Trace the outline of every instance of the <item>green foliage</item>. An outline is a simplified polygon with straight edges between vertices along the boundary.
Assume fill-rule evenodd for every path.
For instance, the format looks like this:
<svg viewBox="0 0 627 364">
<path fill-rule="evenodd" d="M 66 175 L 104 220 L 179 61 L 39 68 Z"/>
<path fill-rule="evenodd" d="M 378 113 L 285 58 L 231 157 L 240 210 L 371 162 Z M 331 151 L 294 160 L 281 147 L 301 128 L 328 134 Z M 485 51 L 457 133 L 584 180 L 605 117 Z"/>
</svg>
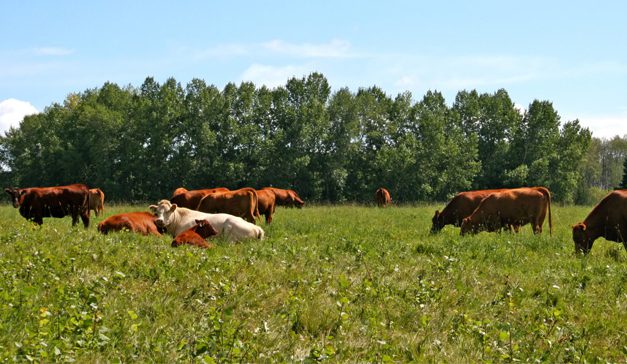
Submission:
<svg viewBox="0 0 627 364">
<path fill-rule="evenodd" d="M 218 240 L 216 249 L 202 250 L 192 247 L 170 248 L 171 238 L 145 237 L 126 232 L 101 235 L 94 229 L 72 228 L 69 219 L 47 219 L 41 228 L 26 221 L 11 206 L 1 206 L 0 213 L 0 361 L 73 362 L 287 362 L 305 361 L 356 362 L 621 362 L 625 356 L 625 324 L 627 320 L 627 257 L 622 245 L 600 239 L 588 257 L 575 256 L 569 226 L 585 217 L 591 207 L 553 207 L 554 232 L 534 236 L 527 225 L 520 232 L 460 237 L 458 228 L 447 227 L 438 235 L 429 234 L 431 213 L 440 206 L 378 208 L 335 206 L 279 209 L 271 226 L 263 225 L 267 239 L 233 244 Z M 108 206 L 107 214 L 136 210 L 145 210 L 145 206 Z"/>
</svg>

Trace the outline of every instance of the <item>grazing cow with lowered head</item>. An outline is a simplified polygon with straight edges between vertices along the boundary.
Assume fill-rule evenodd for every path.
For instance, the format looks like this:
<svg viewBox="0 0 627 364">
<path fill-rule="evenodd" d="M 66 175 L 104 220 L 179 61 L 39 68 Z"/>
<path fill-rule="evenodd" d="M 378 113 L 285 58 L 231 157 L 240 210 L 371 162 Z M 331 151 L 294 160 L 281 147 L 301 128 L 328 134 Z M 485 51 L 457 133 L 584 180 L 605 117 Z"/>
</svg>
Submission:
<svg viewBox="0 0 627 364">
<path fill-rule="evenodd" d="M 627 190 L 615 190 L 602 199 L 592 210 L 585 219 L 584 221 L 576 224 L 572 227 L 576 252 L 589 253 L 595 240 L 600 237 L 604 238 L 611 241 L 622 243 L 627 251 Z"/>
<path fill-rule="evenodd" d="M 219 187 L 217 188 L 207 189 L 193 190 L 187 191 L 173 195 L 174 196 L 170 199 L 170 203 L 177 204 L 177 206 L 197 210 L 200 202 L 205 195 L 211 194 L 216 192 L 220 192 L 229 191 L 229 188 Z M 178 188 L 177 190 L 182 190 L 185 188 Z"/>
<path fill-rule="evenodd" d="M 158 228 L 155 222 L 156 217 L 147 212 L 130 212 L 128 213 L 124 213 L 113 215 L 104 220 L 98 224 L 98 231 L 104 234 L 125 230 L 142 234 L 143 235 L 151 235 L 160 236 L 163 231 Z"/>
<path fill-rule="evenodd" d="M 260 216 L 257 208 L 258 198 L 256 191 L 251 188 L 243 188 L 238 190 L 212 193 L 203 197 L 196 210 L 207 213 L 225 213 L 240 217 L 249 222 L 255 224 L 255 216 Z"/>
<path fill-rule="evenodd" d="M 161 200 L 158 204 L 149 206 L 152 213 L 157 217 L 156 222 L 157 226 L 165 229 L 170 235 L 174 237 L 196 225 L 196 220 L 207 220 L 218 233 L 218 235 L 229 241 L 239 241 L 252 238 L 257 239 L 263 239 L 264 235 L 264 231 L 260 227 L 246 221 L 239 217 L 224 213 L 214 214 L 205 213 L 198 211 L 180 207 L 171 203 L 167 200 Z"/>
<path fill-rule="evenodd" d="M 275 211 L 276 205 L 276 197 L 273 191 L 266 189 L 256 190 L 258 198 L 258 210 L 260 215 L 264 215 L 265 217 L 266 224 L 272 223 L 272 217 Z"/>
<path fill-rule="evenodd" d="M 275 195 L 275 204 L 279 206 L 292 207 L 302 208 L 305 203 L 294 190 L 288 189 L 283 189 L 271 187 L 265 187 L 261 189 L 267 189 L 273 191 Z"/>
<path fill-rule="evenodd" d="M 376 190 L 375 195 L 375 201 L 378 207 L 385 207 L 391 204 L 392 200 L 390 194 L 388 190 L 382 187 L 381 187 Z"/>
<path fill-rule="evenodd" d="M 176 236 L 171 245 L 173 247 L 177 247 L 184 244 L 196 246 L 202 248 L 214 248 L 214 244 L 206 242 L 206 238 L 217 235 L 218 233 L 211 225 L 208 220 L 196 220 L 196 225 L 189 229 Z"/>
<path fill-rule="evenodd" d="M 514 226 L 523 226 L 528 223 L 532 224 L 533 233 L 537 234 L 542 232 L 542 226 L 548 209 L 549 217 L 549 222 L 550 234 L 552 231 L 552 223 L 550 201 L 550 192 L 545 187 L 534 187 L 532 188 L 519 188 L 493 193 L 483 199 L 473 213 L 469 216 L 463 219 L 461 227 L 461 234 L 472 233 L 477 233 L 481 231 L 500 231 L 503 227 Z"/>
<path fill-rule="evenodd" d="M 43 224 L 43 217 L 53 217 L 60 218 L 69 215 L 72 217 L 72 226 L 76 225 L 80 216 L 85 228 L 89 227 L 89 220 L 88 199 L 89 192 L 87 187 L 83 184 L 71 184 L 73 185 L 51 187 L 31 188 L 6 188 L 5 192 L 11 196 L 14 207 L 19 207 L 19 211 L 22 216 L 28 220 L 32 220 L 39 225 Z"/>
<path fill-rule="evenodd" d="M 89 208 L 89 212 L 94 211 L 96 216 L 100 216 L 104 210 L 104 200 L 105 196 L 103 191 L 98 188 L 89 189 L 89 196 L 88 200 Z"/>
<path fill-rule="evenodd" d="M 466 217 L 470 216 L 484 198 L 495 192 L 501 192 L 507 189 L 490 189 L 488 190 L 478 190 L 461 192 L 454 196 L 441 212 L 437 209 L 432 219 L 432 224 L 431 233 L 436 233 L 442 230 L 447 225 L 453 225 L 457 227 L 461 226 L 462 220 Z"/>
</svg>

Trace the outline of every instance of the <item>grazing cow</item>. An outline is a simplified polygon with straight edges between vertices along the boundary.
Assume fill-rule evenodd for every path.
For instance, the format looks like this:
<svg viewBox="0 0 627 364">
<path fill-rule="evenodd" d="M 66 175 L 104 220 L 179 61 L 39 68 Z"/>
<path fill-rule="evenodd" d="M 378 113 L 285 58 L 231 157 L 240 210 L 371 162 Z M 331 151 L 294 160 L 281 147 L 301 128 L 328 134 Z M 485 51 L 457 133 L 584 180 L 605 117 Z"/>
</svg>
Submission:
<svg viewBox="0 0 627 364">
<path fill-rule="evenodd" d="M 244 188 L 237 190 L 212 193 L 203 197 L 196 210 L 207 213 L 225 213 L 240 217 L 251 223 L 255 224 L 255 217 L 260 215 L 257 208 L 258 198 L 256 191 L 251 188 Z"/>
<path fill-rule="evenodd" d="M 28 220 L 32 220 L 39 225 L 43 224 L 43 217 L 53 217 L 60 218 L 68 215 L 72 215 L 72 226 L 76 225 L 80 217 L 86 229 L 89 225 L 89 216 L 88 203 L 89 189 L 83 184 L 71 184 L 73 185 L 51 187 L 31 188 L 6 188 L 5 191 L 11 196 L 14 207 L 19 207 L 19 211 L 22 216 Z"/>
<path fill-rule="evenodd" d="M 182 193 L 176 194 L 170 199 L 170 202 L 178 206 L 196 210 L 197 209 L 202 198 L 209 194 L 217 192 L 229 191 L 229 188 L 219 187 L 217 188 L 207 189 L 193 190 L 187 191 Z M 176 190 L 181 190 L 184 188 L 180 188 Z"/>
<path fill-rule="evenodd" d="M 212 248 L 215 246 L 211 243 L 208 243 L 205 239 L 211 236 L 217 235 L 218 233 L 211 225 L 208 220 L 196 220 L 196 225 L 189 229 L 176 236 L 171 245 L 173 247 L 177 247 L 181 245 L 186 244 L 196 246 L 202 248 Z"/>
<path fill-rule="evenodd" d="M 189 191 L 187 189 L 183 187 L 178 187 L 180 188 L 175 189 L 172 195 L 172 197 L 173 197 L 179 194 L 184 193 Z"/>
<path fill-rule="evenodd" d="M 170 235 L 175 237 L 184 231 L 196 225 L 196 220 L 207 220 L 218 233 L 221 236 L 230 241 L 238 241 L 249 238 L 263 239 L 264 235 L 264 231 L 260 227 L 248 222 L 241 218 L 226 213 L 212 214 L 205 213 L 198 211 L 179 207 L 175 204 L 170 203 L 168 200 L 161 200 L 158 204 L 149 206 L 150 209 L 157 218 L 155 222 L 158 226 L 165 229 Z"/>
<path fill-rule="evenodd" d="M 89 198 L 88 202 L 89 206 L 89 214 L 93 210 L 96 216 L 100 216 L 100 215 L 104 210 L 104 200 L 105 196 L 103 191 L 98 188 L 89 189 Z"/>
<path fill-rule="evenodd" d="M 266 189 L 256 190 L 258 198 L 258 210 L 260 215 L 264 215 L 265 217 L 266 224 L 272 223 L 272 216 L 275 211 L 276 201 L 276 197 L 273 191 Z"/>
<path fill-rule="evenodd" d="M 146 235 L 150 235 L 161 236 L 162 231 L 160 231 L 155 222 L 156 217 L 148 212 L 130 212 L 128 213 L 124 213 L 113 215 L 104 220 L 98 224 L 98 231 L 104 234 L 111 232 L 126 230 Z"/>
<path fill-rule="evenodd" d="M 542 227 L 548 208 L 550 233 L 552 233 L 552 223 L 550 201 L 550 192 L 545 187 L 535 187 L 531 188 L 519 188 L 493 193 L 483 199 L 471 215 L 463 219 L 461 227 L 461 234 L 472 233 L 477 233 L 481 231 L 500 231 L 503 227 L 514 226 L 523 226 L 528 223 L 532 224 L 533 233 L 537 234 L 542 232 Z"/>
<path fill-rule="evenodd" d="M 484 198 L 493 193 L 505 191 L 507 189 L 490 189 L 488 190 L 478 190 L 461 192 L 454 196 L 441 212 L 437 209 L 432 219 L 432 224 L 431 233 L 436 233 L 442 230 L 447 225 L 453 225 L 457 227 L 461 226 L 463 218 L 470 216 Z"/>
<path fill-rule="evenodd" d="M 391 204 L 392 200 L 390 194 L 388 190 L 382 187 L 376 190 L 375 195 L 375 201 L 378 207 L 386 207 L 386 206 Z"/>
<path fill-rule="evenodd" d="M 265 187 L 261 189 L 266 189 L 274 191 L 275 196 L 275 204 L 279 206 L 293 207 L 302 208 L 305 203 L 294 190 L 288 189 L 282 189 L 271 187 Z"/>
<path fill-rule="evenodd" d="M 583 222 L 578 223 L 573 226 L 573 238 L 576 252 L 589 253 L 595 240 L 600 237 L 616 242 L 622 242 L 627 251 L 627 190 L 615 190 L 602 199 L 592 210 L 588 215 Z"/>
</svg>

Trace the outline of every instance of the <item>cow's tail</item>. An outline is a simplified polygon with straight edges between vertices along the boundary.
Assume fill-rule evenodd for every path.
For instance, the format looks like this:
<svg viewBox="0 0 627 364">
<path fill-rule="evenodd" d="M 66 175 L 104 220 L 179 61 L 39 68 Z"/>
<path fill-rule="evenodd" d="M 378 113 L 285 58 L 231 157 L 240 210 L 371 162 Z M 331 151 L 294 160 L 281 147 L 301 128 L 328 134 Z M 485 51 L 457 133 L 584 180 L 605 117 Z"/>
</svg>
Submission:
<svg viewBox="0 0 627 364">
<path fill-rule="evenodd" d="M 255 190 L 253 189 L 251 189 L 254 197 L 254 215 L 256 218 L 260 218 L 260 214 L 258 208 L 258 196 Z"/>
<path fill-rule="evenodd" d="M 550 192 L 547 188 L 543 187 L 537 187 L 538 191 L 542 193 L 545 197 L 547 199 L 548 209 L 549 232 L 550 235 L 552 235 L 552 226 L 551 205 L 551 196 Z"/>
</svg>

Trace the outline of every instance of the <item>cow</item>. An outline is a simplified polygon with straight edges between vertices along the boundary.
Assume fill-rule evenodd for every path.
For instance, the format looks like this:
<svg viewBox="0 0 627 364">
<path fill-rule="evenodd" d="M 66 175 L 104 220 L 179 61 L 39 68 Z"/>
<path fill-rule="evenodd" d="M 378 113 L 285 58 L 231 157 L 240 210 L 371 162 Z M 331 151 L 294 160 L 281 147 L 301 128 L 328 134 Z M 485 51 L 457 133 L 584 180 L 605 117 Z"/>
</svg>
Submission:
<svg viewBox="0 0 627 364">
<path fill-rule="evenodd" d="M 100 215 L 104 210 L 104 200 L 105 196 L 103 191 L 98 188 L 89 189 L 89 196 L 88 200 L 89 210 L 89 214 L 93 210 L 96 216 L 100 216 Z"/>
<path fill-rule="evenodd" d="M 173 204 L 177 204 L 177 206 L 196 210 L 197 209 L 202 198 L 209 194 L 217 192 L 229 191 L 229 188 L 220 187 L 216 188 L 195 190 L 191 190 L 176 194 L 169 200 Z M 176 190 L 181 190 L 185 188 L 180 188 Z"/>
<path fill-rule="evenodd" d="M 65 186 L 47 187 L 19 188 L 6 188 L 5 192 L 11 196 L 14 207 L 18 208 L 21 215 L 28 220 L 31 220 L 37 224 L 42 226 L 44 217 L 53 217 L 60 218 L 70 215 L 72 218 L 72 226 L 76 225 L 80 216 L 85 228 L 89 227 L 89 219 L 88 200 L 89 192 L 87 187 L 83 184 L 74 184 Z"/>
<path fill-rule="evenodd" d="M 218 233 L 211 225 L 208 220 L 195 220 L 196 224 L 191 228 L 183 232 L 175 237 L 171 244 L 172 247 L 177 247 L 181 245 L 186 244 L 196 246 L 202 248 L 212 248 L 215 246 L 211 243 L 208 243 L 205 239 L 211 236 L 217 235 Z"/>
<path fill-rule="evenodd" d="M 622 242 L 625 249 L 627 250 L 627 190 L 614 190 L 606 196 L 597 204 L 583 221 L 572 226 L 573 236 L 573 240 L 575 244 L 575 251 L 585 254 L 589 253 L 595 240 L 600 237 L 619 243 Z"/>
<path fill-rule="evenodd" d="M 150 235 L 161 236 L 163 231 L 158 228 L 155 222 L 156 218 L 155 216 L 148 212 L 127 212 L 129 213 L 124 213 L 113 215 L 104 220 L 98 224 L 98 231 L 105 235 L 111 232 L 126 230 L 144 235 Z"/>
<path fill-rule="evenodd" d="M 288 189 L 282 189 L 271 187 L 264 187 L 261 189 L 266 189 L 274 191 L 275 196 L 275 204 L 279 206 L 292 207 L 302 208 L 305 203 L 294 190 Z"/>
<path fill-rule="evenodd" d="M 468 233 L 477 233 L 481 231 L 500 231 L 503 227 L 514 226 L 520 227 L 530 222 L 534 234 L 538 234 L 542 232 L 542 227 L 548 209 L 549 219 L 549 232 L 552 233 L 552 223 L 550 201 L 551 199 L 549 190 L 543 187 L 534 187 L 530 188 L 519 188 L 493 193 L 483 199 L 471 215 L 463 219 L 461 226 L 461 234 L 464 235 Z"/>
<path fill-rule="evenodd" d="M 273 191 L 266 189 L 256 190 L 258 198 L 258 210 L 260 215 L 264 215 L 265 217 L 266 224 L 272 223 L 272 217 L 275 211 L 276 203 L 276 196 Z"/>
<path fill-rule="evenodd" d="M 196 225 L 196 220 L 207 220 L 218 233 L 218 236 L 222 236 L 229 241 L 239 241 L 250 238 L 263 239 L 265 234 L 262 228 L 239 217 L 224 213 L 212 214 L 202 212 L 181 207 L 171 203 L 167 200 L 162 200 L 156 205 L 150 205 L 149 208 L 153 214 L 158 218 L 155 221 L 158 227 L 164 228 L 170 235 L 174 237 Z"/>
<path fill-rule="evenodd" d="M 382 187 L 381 187 L 376 190 L 375 195 L 375 201 L 378 207 L 386 207 L 386 206 L 391 204 L 392 200 L 390 194 L 388 190 Z"/>
<path fill-rule="evenodd" d="M 187 189 L 183 187 L 179 187 L 173 191 L 172 198 L 177 195 L 180 194 L 187 192 L 189 191 Z"/>
<path fill-rule="evenodd" d="M 432 219 L 432 225 L 431 232 L 432 234 L 440 232 L 446 225 L 453 225 L 457 227 L 461 226 L 463 218 L 470 216 L 484 198 L 493 193 L 505 191 L 507 189 L 489 189 L 487 190 L 478 190 L 461 192 L 454 196 L 441 212 L 437 209 Z"/>
<path fill-rule="evenodd" d="M 244 188 L 234 191 L 227 191 L 211 193 L 202 198 L 196 210 L 207 213 L 225 213 L 240 217 L 249 222 L 254 224 L 256 216 L 259 216 L 257 204 L 258 198 L 256 191 L 251 188 Z"/>
</svg>

